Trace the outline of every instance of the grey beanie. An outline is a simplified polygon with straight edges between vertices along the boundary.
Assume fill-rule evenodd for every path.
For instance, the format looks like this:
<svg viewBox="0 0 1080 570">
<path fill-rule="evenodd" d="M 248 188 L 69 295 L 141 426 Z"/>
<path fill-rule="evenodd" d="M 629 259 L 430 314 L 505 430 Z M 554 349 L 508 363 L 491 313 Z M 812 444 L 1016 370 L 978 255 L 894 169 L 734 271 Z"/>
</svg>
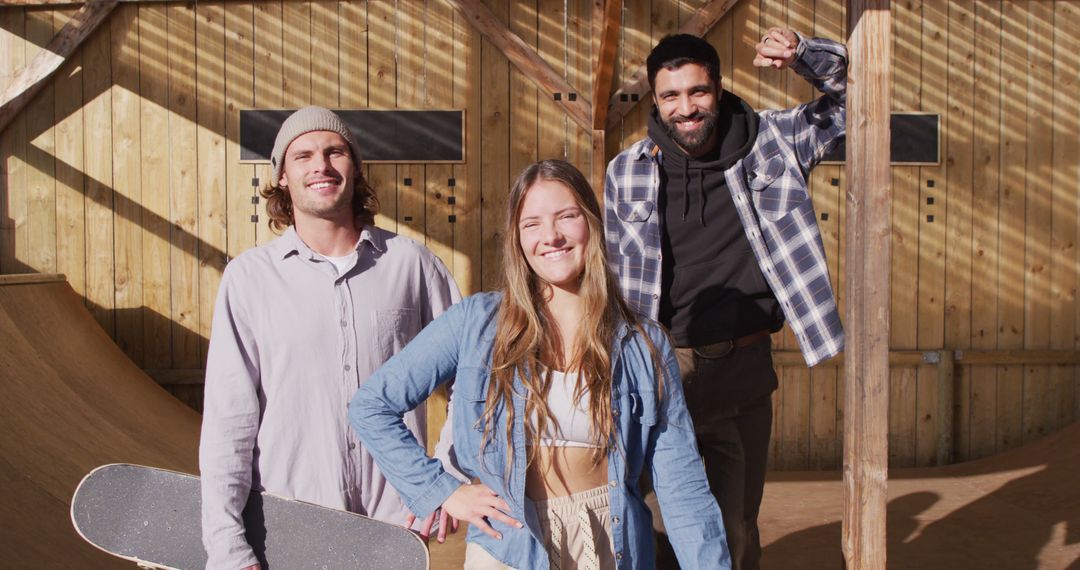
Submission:
<svg viewBox="0 0 1080 570">
<path fill-rule="evenodd" d="M 273 175 L 272 184 L 276 185 L 281 177 L 285 154 L 292 141 L 304 134 L 316 131 L 327 131 L 334 132 L 342 136 L 350 146 L 353 158 L 358 169 L 361 163 L 361 154 L 359 146 L 354 136 L 348 127 L 339 116 L 326 108 L 315 106 L 309 106 L 297 110 L 284 121 L 276 137 L 271 157 L 271 163 Z"/>
</svg>

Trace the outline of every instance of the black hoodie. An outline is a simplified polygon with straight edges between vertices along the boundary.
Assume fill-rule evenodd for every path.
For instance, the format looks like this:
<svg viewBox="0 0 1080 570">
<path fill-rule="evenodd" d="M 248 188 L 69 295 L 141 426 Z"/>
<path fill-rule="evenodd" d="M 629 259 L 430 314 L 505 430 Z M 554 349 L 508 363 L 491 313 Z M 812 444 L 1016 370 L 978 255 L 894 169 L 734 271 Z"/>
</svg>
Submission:
<svg viewBox="0 0 1080 570">
<path fill-rule="evenodd" d="M 783 322 L 782 312 L 755 259 L 725 180 L 724 172 L 748 154 L 756 140 L 759 117 L 749 105 L 732 93 L 724 91 L 718 105 L 716 133 L 717 143 L 711 151 L 700 157 L 689 157 L 667 134 L 654 107 L 649 119 L 648 135 L 662 150 L 661 187 L 659 199 L 662 221 L 663 268 L 660 319 L 671 331 L 676 347 L 697 346 L 740 337 L 765 329 L 778 330 Z"/>
</svg>

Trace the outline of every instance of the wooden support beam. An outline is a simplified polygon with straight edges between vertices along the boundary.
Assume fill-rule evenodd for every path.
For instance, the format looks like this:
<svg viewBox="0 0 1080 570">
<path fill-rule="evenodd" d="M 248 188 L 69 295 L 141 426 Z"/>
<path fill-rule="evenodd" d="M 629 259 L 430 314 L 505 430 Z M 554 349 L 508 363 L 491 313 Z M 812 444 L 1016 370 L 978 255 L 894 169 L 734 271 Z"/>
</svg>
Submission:
<svg viewBox="0 0 1080 570">
<path fill-rule="evenodd" d="M 107 17 L 116 6 L 118 0 L 91 0 L 85 4 L 16 77 L 0 96 L 0 133 L 8 125 L 78 47 Z"/>
<path fill-rule="evenodd" d="M 639 101 L 645 99 L 650 91 L 646 66 L 642 64 L 631 76 L 610 98 L 606 127 L 612 127 L 637 105 Z M 719 20 L 737 4 L 739 0 L 710 0 L 708 4 L 699 9 L 677 32 L 702 36 L 712 29 Z"/>
<path fill-rule="evenodd" d="M 842 549 L 846 568 L 881 570 L 886 569 L 886 509 L 887 497 L 890 306 L 891 210 L 890 134 L 891 20 L 889 0 L 848 0 L 850 23 L 847 105 L 847 201 L 845 288 L 847 292 L 844 430 Z"/>
<path fill-rule="evenodd" d="M 956 387 L 955 360 L 953 351 L 943 350 L 939 353 L 938 372 L 938 404 L 937 421 L 938 439 L 936 465 L 945 465 L 953 462 L 955 443 L 954 432 L 955 427 Z"/>
<path fill-rule="evenodd" d="M 616 50 L 621 22 L 622 0 L 594 0 L 593 21 L 599 23 L 599 29 L 594 28 L 594 32 L 599 34 L 599 45 L 596 55 L 594 55 L 595 69 L 593 77 L 593 96 L 592 129 L 597 130 L 605 128 L 609 104 L 608 100 L 610 95 L 615 61 Z"/>
<path fill-rule="evenodd" d="M 496 46 L 521 73 L 532 82 L 548 97 L 554 98 L 559 95 L 556 102 L 585 131 L 592 131 L 592 115 L 591 104 L 519 37 L 507 28 L 481 0 L 447 0 L 482 36 Z"/>
</svg>

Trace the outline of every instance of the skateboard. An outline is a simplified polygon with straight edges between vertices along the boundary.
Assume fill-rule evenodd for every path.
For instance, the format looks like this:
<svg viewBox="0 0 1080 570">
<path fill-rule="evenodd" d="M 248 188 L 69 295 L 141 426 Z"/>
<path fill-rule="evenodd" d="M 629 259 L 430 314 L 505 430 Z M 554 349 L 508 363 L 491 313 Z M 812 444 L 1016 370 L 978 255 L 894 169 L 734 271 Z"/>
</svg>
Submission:
<svg viewBox="0 0 1080 570">
<path fill-rule="evenodd" d="M 199 478 L 189 474 L 130 464 L 109 464 L 94 469 L 79 484 L 72 499 L 71 514 L 75 529 L 83 539 L 105 552 L 137 563 L 140 567 L 183 570 L 203 569 L 208 560 L 201 541 L 201 495 Z M 280 570 L 297 568 L 426 570 L 429 565 L 429 553 L 423 541 L 409 529 L 355 514 L 267 493 L 252 492 L 243 514 L 248 542 L 254 550 L 264 570 Z"/>
</svg>

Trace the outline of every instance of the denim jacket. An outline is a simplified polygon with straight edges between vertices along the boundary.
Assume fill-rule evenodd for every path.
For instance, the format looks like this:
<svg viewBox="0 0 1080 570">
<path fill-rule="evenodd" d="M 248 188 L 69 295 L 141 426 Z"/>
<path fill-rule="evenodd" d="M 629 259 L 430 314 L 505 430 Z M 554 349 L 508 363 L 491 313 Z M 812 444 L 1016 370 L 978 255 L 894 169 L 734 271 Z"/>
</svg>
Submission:
<svg viewBox="0 0 1080 570">
<path fill-rule="evenodd" d="M 357 391 L 349 407 L 350 423 L 412 512 L 421 518 L 434 511 L 461 485 L 436 459 L 429 458 L 402 421 L 402 414 L 422 403 L 439 386 L 456 376 L 451 417 L 455 455 L 462 472 L 483 482 L 510 505 L 509 515 L 526 524 L 521 530 L 493 520 L 488 521 L 503 537 L 499 541 L 470 526 L 467 537 L 503 563 L 518 569 L 549 569 L 549 561 L 534 504 L 525 497 L 524 399 L 514 399 L 513 466 L 506 480 L 507 437 L 504 413 L 496 412 L 491 440 L 480 453 L 483 424 L 479 421 L 485 405 L 500 293 L 483 293 L 467 298 L 427 326 L 405 349 L 392 358 Z M 616 336 L 612 353 L 612 400 L 618 443 L 608 456 L 608 482 L 614 551 L 619 569 L 655 567 L 651 514 L 644 503 L 638 481 L 647 467 L 656 490 L 666 527 L 682 569 L 730 568 L 730 558 L 719 508 L 709 489 L 683 394 L 676 359 L 667 336 L 656 323 L 644 325 L 666 369 L 659 395 L 652 358 L 639 332 L 624 324 Z"/>
</svg>

